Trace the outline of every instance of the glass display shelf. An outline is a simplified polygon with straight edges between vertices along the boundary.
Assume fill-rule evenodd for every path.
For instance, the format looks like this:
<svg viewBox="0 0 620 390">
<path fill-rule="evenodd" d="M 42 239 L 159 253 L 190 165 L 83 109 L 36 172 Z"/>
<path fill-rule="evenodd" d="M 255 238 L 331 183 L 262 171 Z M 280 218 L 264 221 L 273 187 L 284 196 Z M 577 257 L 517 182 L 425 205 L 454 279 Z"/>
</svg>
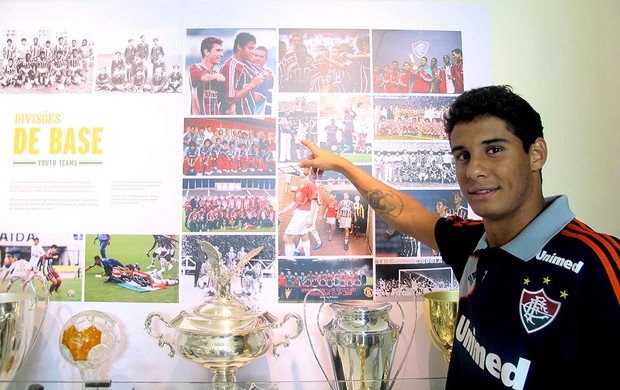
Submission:
<svg viewBox="0 0 620 390">
<path fill-rule="evenodd" d="M 237 382 L 232 386 L 217 386 L 213 383 L 207 382 L 185 382 L 181 381 L 175 382 L 143 382 L 121 381 L 103 381 L 95 383 L 73 382 L 48 382 L 22 381 L 0 382 L 0 390 L 82 390 L 97 389 L 102 390 L 106 389 L 119 390 L 236 390 L 349 390 L 368 389 L 369 387 L 358 381 L 339 382 L 335 381 L 324 381 L 288 381 L 266 382 Z M 384 382 L 381 389 L 388 390 L 439 390 L 445 388 L 445 378 L 404 378 Z"/>
</svg>

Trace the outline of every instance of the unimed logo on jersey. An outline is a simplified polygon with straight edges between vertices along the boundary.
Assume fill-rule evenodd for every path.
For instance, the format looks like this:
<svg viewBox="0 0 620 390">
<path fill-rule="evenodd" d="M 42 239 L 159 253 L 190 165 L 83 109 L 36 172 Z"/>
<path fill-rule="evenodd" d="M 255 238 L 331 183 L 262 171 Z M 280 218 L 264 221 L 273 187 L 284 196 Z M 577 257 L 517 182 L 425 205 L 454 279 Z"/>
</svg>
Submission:
<svg viewBox="0 0 620 390">
<path fill-rule="evenodd" d="M 548 297 L 543 289 L 534 292 L 524 289 L 523 290 L 521 295 L 520 308 L 520 315 L 522 323 L 528 333 L 532 333 L 545 327 L 551 323 L 556 316 L 561 306 L 561 302 L 552 299 Z"/>
</svg>

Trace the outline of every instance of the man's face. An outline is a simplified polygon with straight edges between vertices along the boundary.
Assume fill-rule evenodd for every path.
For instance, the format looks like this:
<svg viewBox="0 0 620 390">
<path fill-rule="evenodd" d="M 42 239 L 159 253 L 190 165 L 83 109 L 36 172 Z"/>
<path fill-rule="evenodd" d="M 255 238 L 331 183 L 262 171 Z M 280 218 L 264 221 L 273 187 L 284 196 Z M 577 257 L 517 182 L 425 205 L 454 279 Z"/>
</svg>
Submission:
<svg viewBox="0 0 620 390">
<path fill-rule="evenodd" d="M 305 46 L 303 45 L 298 45 L 294 47 L 294 52 L 296 56 L 300 59 L 305 59 L 305 58 L 307 54 L 307 50 Z"/>
<path fill-rule="evenodd" d="M 248 61 L 253 58 L 255 49 L 256 47 L 256 43 L 254 42 L 249 42 L 244 46 L 239 49 L 237 53 L 243 61 Z"/>
<path fill-rule="evenodd" d="M 446 65 L 450 65 L 451 63 L 450 57 L 448 55 L 444 55 L 443 58 L 444 64 Z"/>
<path fill-rule="evenodd" d="M 267 61 L 267 52 L 261 49 L 255 49 L 254 52 L 252 59 L 252 62 L 259 65 L 264 66 Z"/>
<path fill-rule="evenodd" d="M 458 53 L 453 51 L 452 54 L 453 58 L 457 61 L 460 61 L 462 59 L 462 55 Z"/>
<path fill-rule="evenodd" d="M 398 62 L 393 62 L 392 65 L 392 70 L 394 71 L 398 70 Z"/>
<path fill-rule="evenodd" d="M 210 51 L 209 51 L 205 49 L 205 55 L 209 63 L 214 64 L 219 64 L 223 55 L 223 49 L 221 44 L 214 44 Z"/>
<path fill-rule="evenodd" d="M 540 176 L 535 173 L 542 168 L 546 159 L 546 147 L 543 139 L 537 141 L 540 147 L 531 147 L 529 154 L 524 152 L 521 140 L 509 130 L 506 123 L 497 117 L 489 116 L 472 122 L 456 124 L 450 138 L 450 143 L 455 161 L 456 173 L 461 192 L 475 213 L 484 219 L 506 221 L 510 220 L 519 221 L 527 215 L 532 215 L 528 211 L 538 206 L 531 200 L 537 196 L 536 188 L 540 183 Z M 544 152 L 539 150 L 544 147 Z"/>
<path fill-rule="evenodd" d="M 292 46 L 294 47 L 300 45 L 304 43 L 303 38 L 300 36 L 294 36 L 291 41 Z"/>
</svg>

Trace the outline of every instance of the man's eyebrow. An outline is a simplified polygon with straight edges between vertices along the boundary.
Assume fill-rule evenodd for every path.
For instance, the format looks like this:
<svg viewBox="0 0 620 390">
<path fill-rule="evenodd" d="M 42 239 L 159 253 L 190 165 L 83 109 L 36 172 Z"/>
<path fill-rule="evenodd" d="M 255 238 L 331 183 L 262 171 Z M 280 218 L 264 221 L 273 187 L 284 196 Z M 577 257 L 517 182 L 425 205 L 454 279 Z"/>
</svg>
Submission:
<svg viewBox="0 0 620 390">
<path fill-rule="evenodd" d="M 495 138 L 491 139 L 485 140 L 481 142 L 481 145 L 486 145 L 498 143 L 507 143 L 511 142 L 508 139 L 504 138 Z M 451 152 L 454 153 L 458 151 L 466 150 L 465 149 L 465 147 L 461 145 L 458 145 L 451 148 Z"/>
</svg>

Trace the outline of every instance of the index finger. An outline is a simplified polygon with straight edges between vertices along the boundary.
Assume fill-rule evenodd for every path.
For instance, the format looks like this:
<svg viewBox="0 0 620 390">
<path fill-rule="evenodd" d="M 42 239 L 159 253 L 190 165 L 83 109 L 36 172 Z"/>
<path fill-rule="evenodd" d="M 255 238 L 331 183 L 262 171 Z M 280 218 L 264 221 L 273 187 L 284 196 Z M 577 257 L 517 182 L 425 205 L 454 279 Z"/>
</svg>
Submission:
<svg viewBox="0 0 620 390">
<path fill-rule="evenodd" d="M 309 149 L 313 154 L 318 148 L 318 146 L 309 140 L 304 139 L 300 141 L 302 142 L 301 143 Z"/>
</svg>

